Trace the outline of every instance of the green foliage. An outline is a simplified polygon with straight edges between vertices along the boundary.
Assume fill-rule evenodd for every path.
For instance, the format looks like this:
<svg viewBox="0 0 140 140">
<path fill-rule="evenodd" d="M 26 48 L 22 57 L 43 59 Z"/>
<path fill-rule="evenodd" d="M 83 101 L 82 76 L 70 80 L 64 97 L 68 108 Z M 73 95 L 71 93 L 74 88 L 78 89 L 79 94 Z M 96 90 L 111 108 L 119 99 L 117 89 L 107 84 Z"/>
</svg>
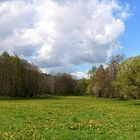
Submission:
<svg viewBox="0 0 140 140">
<path fill-rule="evenodd" d="M 116 86 L 119 93 L 120 98 L 125 98 L 123 97 L 130 98 L 136 98 L 134 99 L 140 98 L 140 56 L 132 58 L 131 58 L 126 61 L 120 65 L 120 70 L 117 75 L 116 84 L 117 82 Z"/>
<path fill-rule="evenodd" d="M 101 64 L 100 67 L 98 69 L 94 69 L 90 70 L 90 82 L 88 86 L 88 91 L 92 94 L 98 97 L 113 97 L 123 99 L 127 99 L 132 98 L 136 99 L 140 98 L 140 56 L 130 58 L 124 61 L 124 56 L 121 56 L 117 55 L 117 56 L 112 57 L 111 61 L 104 68 Z"/>
<path fill-rule="evenodd" d="M 95 98 L 86 96 L 85 98 L 80 96 L 76 97 L 64 97 L 51 97 L 47 99 L 15 100 L 0 100 L 0 139 L 3 140 L 57 140 L 90 140 L 94 139 L 99 140 L 138 140 L 140 137 L 140 125 L 139 121 L 140 111 L 140 100 L 134 100 L 124 101 L 100 99 Z"/>
<path fill-rule="evenodd" d="M 92 95 L 93 95 L 95 91 L 94 92 L 94 87 L 97 80 L 96 74 L 97 74 L 98 69 L 96 67 L 92 67 L 91 71 L 90 69 L 88 73 L 89 77 L 87 89 L 87 92 Z"/>
<path fill-rule="evenodd" d="M 89 84 L 87 79 L 79 79 L 81 80 L 77 80 L 77 83 L 76 92 L 80 94 L 78 95 L 83 95 L 88 94 L 87 90 L 88 84 Z"/>
</svg>

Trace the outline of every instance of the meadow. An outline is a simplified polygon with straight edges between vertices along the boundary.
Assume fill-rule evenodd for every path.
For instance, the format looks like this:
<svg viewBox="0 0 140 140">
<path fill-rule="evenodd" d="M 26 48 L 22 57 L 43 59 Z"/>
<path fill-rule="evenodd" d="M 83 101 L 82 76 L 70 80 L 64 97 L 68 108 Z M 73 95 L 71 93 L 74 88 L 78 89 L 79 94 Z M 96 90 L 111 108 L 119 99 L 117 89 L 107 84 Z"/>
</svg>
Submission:
<svg viewBox="0 0 140 140">
<path fill-rule="evenodd" d="M 10 99 L 0 100 L 0 140 L 140 140 L 140 100 L 132 100 L 122 101 L 115 99 L 104 99 L 102 98 L 98 99 L 93 97 L 83 96 L 79 97 L 72 96 L 68 97 L 64 97 L 49 97 L 45 99 L 22 99 L 18 100 Z"/>
</svg>

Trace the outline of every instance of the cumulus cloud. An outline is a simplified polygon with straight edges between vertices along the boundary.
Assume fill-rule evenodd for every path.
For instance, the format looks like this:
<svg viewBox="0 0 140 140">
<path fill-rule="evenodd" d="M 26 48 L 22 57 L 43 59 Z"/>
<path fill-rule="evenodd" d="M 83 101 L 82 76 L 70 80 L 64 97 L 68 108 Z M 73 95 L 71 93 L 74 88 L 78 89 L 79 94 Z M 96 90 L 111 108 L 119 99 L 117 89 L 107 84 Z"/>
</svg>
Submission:
<svg viewBox="0 0 140 140">
<path fill-rule="evenodd" d="M 112 54 L 113 50 L 119 48 L 118 41 L 119 37 L 121 36 L 125 29 L 124 20 L 129 16 L 128 11 L 129 10 L 128 5 L 120 5 L 117 0 L 51 0 L 18 0 L 20 1 L 15 0 L 9 1 L 4 0 L 0 2 L 0 51 L 8 50 L 8 52 L 17 54 L 25 58 L 27 58 L 39 66 L 44 70 L 49 71 L 67 71 L 67 67 L 71 73 L 70 67 L 73 66 L 85 64 L 104 63 L 108 57 Z"/>
</svg>

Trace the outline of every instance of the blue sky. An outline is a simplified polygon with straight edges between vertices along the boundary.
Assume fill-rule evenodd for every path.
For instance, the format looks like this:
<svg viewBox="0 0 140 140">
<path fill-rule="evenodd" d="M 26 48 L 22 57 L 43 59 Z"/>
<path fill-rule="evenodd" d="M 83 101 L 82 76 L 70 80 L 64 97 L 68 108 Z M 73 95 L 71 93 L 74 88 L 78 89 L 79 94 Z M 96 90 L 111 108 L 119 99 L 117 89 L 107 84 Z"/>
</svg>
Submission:
<svg viewBox="0 0 140 140">
<path fill-rule="evenodd" d="M 120 39 L 120 41 L 122 45 L 124 48 L 122 49 L 122 53 L 123 53 L 128 57 L 134 56 L 136 55 L 140 55 L 140 1 L 138 0 L 130 0 L 128 1 L 124 0 L 122 1 L 129 2 L 131 15 L 130 16 L 125 22 L 125 31 Z"/>
<path fill-rule="evenodd" d="M 140 16 L 140 0 L 68 0 L 30 0 L 33 2 L 29 2 L 29 0 L 2 0 L 0 3 L 0 53 L 6 51 L 11 54 L 15 54 L 39 66 L 42 71 L 48 73 L 52 73 L 63 72 L 70 73 L 80 78 L 87 76 L 87 72 L 92 66 L 106 63 L 106 60 L 114 53 L 123 53 L 128 57 L 132 56 L 139 55 L 140 51 L 139 42 L 139 36 L 140 30 L 139 26 Z"/>
</svg>

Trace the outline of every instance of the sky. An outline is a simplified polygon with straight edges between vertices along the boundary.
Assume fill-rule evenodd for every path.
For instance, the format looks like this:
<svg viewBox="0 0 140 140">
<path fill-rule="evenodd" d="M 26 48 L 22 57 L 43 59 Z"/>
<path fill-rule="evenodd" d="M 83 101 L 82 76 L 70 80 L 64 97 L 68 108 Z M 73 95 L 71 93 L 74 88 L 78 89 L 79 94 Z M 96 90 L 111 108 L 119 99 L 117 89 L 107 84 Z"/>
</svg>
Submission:
<svg viewBox="0 0 140 140">
<path fill-rule="evenodd" d="M 69 73 L 79 78 L 87 77 L 87 73 L 90 68 L 95 65 L 104 64 L 112 54 L 118 54 L 116 53 L 124 54 L 128 57 L 139 55 L 140 51 L 139 42 L 139 36 L 140 30 L 139 26 L 140 18 L 140 0 L 68 0 L 0 0 L 0 53 L 6 51 L 13 55 L 17 55 L 22 58 L 26 59 L 30 62 L 36 64 L 43 72 L 50 73 L 64 72 Z"/>
<path fill-rule="evenodd" d="M 140 30 L 140 26 L 139 28 L 140 24 L 140 1 L 138 0 L 129 0 L 128 3 L 129 1 L 131 15 L 129 17 L 125 22 L 125 32 L 124 32 L 122 37 L 120 39 L 121 43 L 123 47 L 123 51 L 122 52 L 128 57 L 139 55 L 140 55 L 140 34 L 139 36 Z M 123 0 L 124 2 L 127 0 Z"/>
</svg>

